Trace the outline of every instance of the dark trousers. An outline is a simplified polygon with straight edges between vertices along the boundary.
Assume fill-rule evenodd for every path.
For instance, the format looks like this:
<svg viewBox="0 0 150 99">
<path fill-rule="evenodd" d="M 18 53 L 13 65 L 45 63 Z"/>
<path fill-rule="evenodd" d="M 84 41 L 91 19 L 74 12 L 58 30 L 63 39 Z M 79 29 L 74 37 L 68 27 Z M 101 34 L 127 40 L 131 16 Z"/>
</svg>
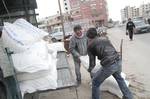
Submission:
<svg viewBox="0 0 150 99">
<path fill-rule="evenodd" d="M 128 30 L 129 32 L 129 39 L 132 40 L 133 40 L 133 29 Z"/>
<path fill-rule="evenodd" d="M 73 56 L 75 66 L 75 70 L 76 78 L 77 81 L 81 81 L 81 74 L 80 70 L 81 64 L 78 58 L 74 57 Z"/>
</svg>

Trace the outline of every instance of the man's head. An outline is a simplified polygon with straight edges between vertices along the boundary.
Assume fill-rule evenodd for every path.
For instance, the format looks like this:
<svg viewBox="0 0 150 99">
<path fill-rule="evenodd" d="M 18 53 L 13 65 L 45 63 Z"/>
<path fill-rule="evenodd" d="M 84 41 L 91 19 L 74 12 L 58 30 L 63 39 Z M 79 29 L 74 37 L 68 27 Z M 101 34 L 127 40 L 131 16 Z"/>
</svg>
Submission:
<svg viewBox="0 0 150 99">
<path fill-rule="evenodd" d="M 74 28 L 74 30 L 75 34 L 79 37 L 82 36 L 82 29 L 80 25 L 76 25 Z"/>
<path fill-rule="evenodd" d="M 97 37 L 97 32 L 96 28 L 88 28 L 90 29 L 86 32 L 88 33 L 86 34 L 89 39 L 95 39 L 93 38 Z"/>
<path fill-rule="evenodd" d="M 128 18 L 128 21 L 131 21 L 131 18 Z"/>
</svg>

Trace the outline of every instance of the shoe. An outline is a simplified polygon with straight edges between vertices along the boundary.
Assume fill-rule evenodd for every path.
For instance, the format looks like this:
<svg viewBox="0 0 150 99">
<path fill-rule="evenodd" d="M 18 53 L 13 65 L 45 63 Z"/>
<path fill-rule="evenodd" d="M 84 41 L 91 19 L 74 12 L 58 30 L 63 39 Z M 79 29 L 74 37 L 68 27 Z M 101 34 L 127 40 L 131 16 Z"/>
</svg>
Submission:
<svg viewBox="0 0 150 99">
<path fill-rule="evenodd" d="M 77 86 L 77 87 L 81 85 L 81 80 L 77 80 L 77 83 L 76 81 L 77 84 L 76 83 Z"/>
<path fill-rule="evenodd" d="M 133 41 L 133 39 L 130 39 L 130 41 Z"/>
</svg>

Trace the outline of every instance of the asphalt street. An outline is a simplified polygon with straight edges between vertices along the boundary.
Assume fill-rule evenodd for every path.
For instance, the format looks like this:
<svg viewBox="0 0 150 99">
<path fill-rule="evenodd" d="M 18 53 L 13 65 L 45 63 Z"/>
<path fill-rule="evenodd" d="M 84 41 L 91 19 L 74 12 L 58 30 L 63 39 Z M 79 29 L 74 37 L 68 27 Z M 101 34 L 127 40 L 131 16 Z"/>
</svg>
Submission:
<svg viewBox="0 0 150 99">
<path fill-rule="evenodd" d="M 114 27 L 116 28 L 109 29 L 108 32 L 109 39 L 110 39 L 118 51 L 120 51 L 120 42 L 122 38 L 123 40 L 123 72 L 125 72 L 126 73 L 128 78 L 130 82 L 132 87 L 133 93 L 138 94 L 138 96 L 142 97 L 146 97 L 141 99 L 150 99 L 150 64 L 150 45 L 149 47 L 150 39 L 150 33 L 138 34 L 134 35 L 134 37 L 133 41 L 130 41 L 128 36 L 125 35 L 125 27 Z"/>
</svg>

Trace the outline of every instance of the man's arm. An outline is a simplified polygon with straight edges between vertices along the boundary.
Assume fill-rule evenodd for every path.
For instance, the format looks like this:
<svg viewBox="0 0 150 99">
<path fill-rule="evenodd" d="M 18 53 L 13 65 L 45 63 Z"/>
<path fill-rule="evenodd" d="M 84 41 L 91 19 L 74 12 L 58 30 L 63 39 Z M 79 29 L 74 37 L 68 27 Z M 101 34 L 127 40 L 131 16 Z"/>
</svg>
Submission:
<svg viewBox="0 0 150 99">
<path fill-rule="evenodd" d="M 133 24 L 134 29 L 135 28 L 135 24 L 132 22 Z"/>
<path fill-rule="evenodd" d="M 73 56 L 79 58 L 80 56 L 80 54 L 75 50 L 76 46 L 75 39 L 73 38 L 71 38 L 69 45 L 69 49 Z"/>
<path fill-rule="evenodd" d="M 128 22 L 126 25 L 126 32 L 128 29 Z"/>
<path fill-rule="evenodd" d="M 90 51 L 88 51 L 89 61 L 89 67 L 88 72 L 91 72 L 92 70 L 95 66 L 95 60 L 96 62 L 95 57 L 97 56 L 93 55 Z"/>
</svg>

